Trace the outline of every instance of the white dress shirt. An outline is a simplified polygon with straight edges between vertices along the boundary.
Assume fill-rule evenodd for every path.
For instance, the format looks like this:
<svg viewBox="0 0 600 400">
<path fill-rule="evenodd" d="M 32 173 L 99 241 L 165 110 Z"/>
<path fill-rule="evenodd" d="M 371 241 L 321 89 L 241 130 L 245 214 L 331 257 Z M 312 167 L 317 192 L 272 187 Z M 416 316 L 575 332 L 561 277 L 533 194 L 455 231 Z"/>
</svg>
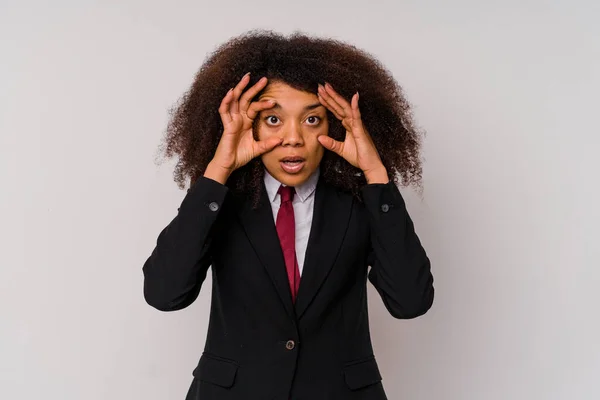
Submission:
<svg viewBox="0 0 600 400">
<path fill-rule="evenodd" d="M 292 202 L 294 211 L 295 227 L 295 245 L 296 253 L 300 275 L 302 275 L 304 261 L 312 222 L 314 206 L 315 192 L 319 176 L 319 169 L 317 169 L 309 178 L 306 182 L 299 186 L 295 187 L 295 194 Z M 274 221 L 276 222 L 281 201 L 281 197 L 278 193 L 279 188 L 282 184 L 273 177 L 269 172 L 265 170 L 264 182 L 272 209 Z"/>
</svg>

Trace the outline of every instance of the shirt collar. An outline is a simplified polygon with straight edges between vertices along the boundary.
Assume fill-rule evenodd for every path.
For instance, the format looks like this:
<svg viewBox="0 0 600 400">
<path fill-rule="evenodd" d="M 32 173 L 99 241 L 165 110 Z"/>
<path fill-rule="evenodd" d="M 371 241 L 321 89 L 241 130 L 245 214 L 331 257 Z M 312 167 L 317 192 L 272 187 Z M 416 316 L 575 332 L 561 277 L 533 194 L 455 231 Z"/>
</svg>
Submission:
<svg viewBox="0 0 600 400">
<path fill-rule="evenodd" d="M 295 192 L 297 196 L 301 202 L 305 202 L 314 192 L 316 188 L 319 177 L 320 171 L 318 166 L 316 170 L 307 180 L 307 181 L 300 185 L 295 187 Z M 279 188 L 282 184 L 278 181 L 265 169 L 264 181 L 268 196 L 271 202 L 275 202 L 278 195 Z"/>
</svg>

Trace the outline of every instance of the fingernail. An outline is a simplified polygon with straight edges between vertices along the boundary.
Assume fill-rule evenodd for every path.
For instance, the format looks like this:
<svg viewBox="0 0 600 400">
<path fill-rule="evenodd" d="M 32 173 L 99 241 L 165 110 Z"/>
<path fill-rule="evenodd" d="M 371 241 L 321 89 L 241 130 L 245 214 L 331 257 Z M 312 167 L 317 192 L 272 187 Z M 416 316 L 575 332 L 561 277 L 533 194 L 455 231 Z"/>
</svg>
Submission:
<svg viewBox="0 0 600 400">
<path fill-rule="evenodd" d="M 250 72 L 248 72 L 243 76 L 245 77 L 250 75 Z"/>
</svg>

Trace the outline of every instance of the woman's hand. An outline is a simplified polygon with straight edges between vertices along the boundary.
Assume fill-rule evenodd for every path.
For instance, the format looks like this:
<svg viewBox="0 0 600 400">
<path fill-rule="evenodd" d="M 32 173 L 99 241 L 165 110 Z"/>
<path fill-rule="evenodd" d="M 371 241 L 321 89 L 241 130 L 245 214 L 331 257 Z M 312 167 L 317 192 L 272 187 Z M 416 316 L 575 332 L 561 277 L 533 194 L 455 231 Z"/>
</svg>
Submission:
<svg viewBox="0 0 600 400">
<path fill-rule="evenodd" d="M 221 103 L 219 110 L 224 129 L 223 133 L 214 155 L 205 172 L 204 176 L 224 184 L 232 172 L 248 163 L 252 159 L 269 151 L 281 143 L 281 138 L 272 138 L 262 141 L 256 141 L 253 136 L 252 126 L 254 120 L 260 111 L 273 107 L 274 101 L 264 101 L 250 102 L 252 98 L 266 86 L 267 78 L 263 77 L 242 95 L 242 92 L 249 82 L 250 78 L 248 73 L 241 79 L 239 83 L 226 94 Z"/>
<path fill-rule="evenodd" d="M 382 162 L 375 146 L 361 119 L 361 115 L 358 106 L 358 101 L 359 97 L 358 92 L 351 98 L 351 104 L 334 90 L 327 82 L 325 86 L 319 85 L 318 93 L 320 102 L 327 108 L 339 119 L 346 130 L 345 140 L 343 142 L 337 141 L 328 136 L 323 135 L 318 137 L 319 142 L 327 149 L 332 151 L 341 156 L 352 165 L 362 170 L 368 183 L 389 183 L 389 178 L 387 172 Z"/>
</svg>

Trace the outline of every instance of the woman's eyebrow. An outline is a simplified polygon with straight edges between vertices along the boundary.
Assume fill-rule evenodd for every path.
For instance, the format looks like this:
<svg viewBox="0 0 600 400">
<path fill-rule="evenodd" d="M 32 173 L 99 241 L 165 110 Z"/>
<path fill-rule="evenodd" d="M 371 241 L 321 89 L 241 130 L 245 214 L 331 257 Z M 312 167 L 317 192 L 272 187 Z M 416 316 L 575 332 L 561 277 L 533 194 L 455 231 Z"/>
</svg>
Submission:
<svg viewBox="0 0 600 400">
<path fill-rule="evenodd" d="M 321 106 L 324 106 L 319 102 L 316 103 L 308 105 L 303 109 L 305 110 L 311 110 L 317 108 Z"/>
</svg>

